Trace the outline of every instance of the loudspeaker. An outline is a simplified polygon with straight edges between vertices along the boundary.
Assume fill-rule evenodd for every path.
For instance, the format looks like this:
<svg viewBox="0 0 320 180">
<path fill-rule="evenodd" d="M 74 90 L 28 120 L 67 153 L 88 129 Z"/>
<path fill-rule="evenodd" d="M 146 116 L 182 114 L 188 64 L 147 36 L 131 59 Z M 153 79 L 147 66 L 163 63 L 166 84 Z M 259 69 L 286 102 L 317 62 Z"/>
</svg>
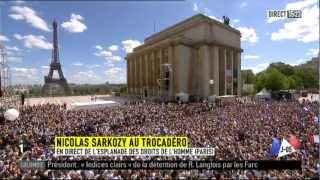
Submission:
<svg viewBox="0 0 320 180">
<path fill-rule="evenodd" d="M 21 94 L 21 104 L 23 107 L 25 100 L 25 95 L 23 94 Z"/>
<path fill-rule="evenodd" d="M 169 83 L 170 85 L 169 81 L 170 83 L 169 79 L 170 73 L 171 72 L 167 71 L 165 73 L 165 79 L 166 77 L 165 84 L 165 89 L 168 90 L 169 90 Z"/>
<path fill-rule="evenodd" d="M 0 97 L 4 96 L 3 95 L 2 88 L 1 75 L 1 71 L 0 74 Z"/>
<path fill-rule="evenodd" d="M 0 112 L 0 124 L 4 124 L 5 120 L 5 118 L 3 112 Z"/>
</svg>

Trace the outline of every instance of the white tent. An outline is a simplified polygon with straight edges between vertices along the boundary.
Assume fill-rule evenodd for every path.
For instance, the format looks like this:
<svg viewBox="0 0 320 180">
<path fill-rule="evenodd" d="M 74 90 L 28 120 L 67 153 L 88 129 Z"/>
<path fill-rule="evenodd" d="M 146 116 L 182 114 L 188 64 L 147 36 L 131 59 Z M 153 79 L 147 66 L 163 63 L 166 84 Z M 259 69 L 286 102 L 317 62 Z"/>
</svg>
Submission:
<svg viewBox="0 0 320 180">
<path fill-rule="evenodd" d="M 19 116 L 19 111 L 15 109 L 8 109 L 4 114 L 5 119 L 11 121 L 12 121 L 16 120 Z"/>
<path fill-rule="evenodd" d="M 270 99 L 271 97 L 270 91 L 269 93 L 265 88 L 263 89 L 258 93 L 256 95 L 257 98 L 266 99 Z"/>
<path fill-rule="evenodd" d="M 183 92 L 179 92 L 181 93 L 176 94 L 176 98 L 180 100 L 178 101 L 184 102 L 188 102 L 189 100 L 189 95 Z"/>
</svg>

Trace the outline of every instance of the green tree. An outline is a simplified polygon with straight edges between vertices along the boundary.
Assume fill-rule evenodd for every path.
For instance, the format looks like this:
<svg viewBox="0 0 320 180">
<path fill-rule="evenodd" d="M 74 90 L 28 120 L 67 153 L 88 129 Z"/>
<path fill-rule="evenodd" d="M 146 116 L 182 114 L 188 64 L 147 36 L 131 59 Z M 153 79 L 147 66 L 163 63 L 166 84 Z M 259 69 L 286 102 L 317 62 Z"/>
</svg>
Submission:
<svg viewBox="0 0 320 180">
<path fill-rule="evenodd" d="M 296 89 L 297 88 L 297 84 L 295 78 L 294 80 L 293 76 L 289 76 L 288 78 L 287 76 L 287 84 L 289 89 Z"/>
<path fill-rule="evenodd" d="M 317 88 L 318 86 L 318 79 L 316 70 L 309 68 L 305 69 L 303 69 L 304 73 L 303 79 L 303 83 L 305 88 Z"/>
<path fill-rule="evenodd" d="M 287 89 L 289 85 L 289 80 L 292 86 L 294 85 L 294 82 L 292 82 L 292 79 L 288 80 L 285 75 L 284 75 L 275 68 L 268 68 L 268 70 L 266 71 L 261 72 L 257 75 L 257 79 L 256 86 L 257 91 L 261 91 L 264 88 L 274 91 L 282 89 Z"/>
<path fill-rule="evenodd" d="M 296 88 L 303 88 L 304 84 L 303 86 L 304 72 L 302 70 L 298 69 L 297 71 L 296 69 L 294 73 L 291 77 L 295 80 Z"/>
<path fill-rule="evenodd" d="M 243 70 L 241 73 L 241 75 L 243 79 L 245 84 L 251 84 L 255 83 L 256 79 L 255 75 L 252 70 Z"/>
<path fill-rule="evenodd" d="M 294 67 L 288 64 L 287 64 L 280 62 L 276 62 L 278 63 L 274 63 L 270 64 L 269 68 L 271 69 L 275 68 L 273 69 L 276 69 L 284 75 L 286 76 L 290 76 L 294 74 L 295 70 Z"/>
<path fill-rule="evenodd" d="M 264 72 L 261 72 L 257 74 L 257 82 L 256 80 L 255 88 L 258 92 L 262 90 L 265 86 L 266 78 L 267 78 L 266 74 L 267 75 L 266 71 L 262 71 Z"/>
<path fill-rule="evenodd" d="M 284 75 L 276 69 L 274 68 L 267 70 L 267 73 L 264 85 L 266 89 L 273 91 L 275 91 L 283 89 L 287 89 L 288 85 L 287 84 L 287 79 L 285 75 Z"/>
</svg>

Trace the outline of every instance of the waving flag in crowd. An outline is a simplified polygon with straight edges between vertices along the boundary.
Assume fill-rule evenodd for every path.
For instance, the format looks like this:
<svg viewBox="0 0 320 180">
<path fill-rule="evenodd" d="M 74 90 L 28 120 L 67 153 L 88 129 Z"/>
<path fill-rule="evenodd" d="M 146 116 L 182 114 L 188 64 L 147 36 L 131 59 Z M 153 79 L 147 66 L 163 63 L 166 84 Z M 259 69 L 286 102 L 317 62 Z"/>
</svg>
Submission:
<svg viewBox="0 0 320 180">
<path fill-rule="evenodd" d="M 288 155 L 297 151 L 296 150 L 293 146 L 300 147 L 301 145 L 299 141 L 296 137 L 292 135 L 290 139 L 294 145 L 290 144 L 286 139 L 282 139 L 282 142 L 281 140 L 277 138 L 273 138 L 271 150 L 271 154 L 275 156 L 280 157 Z"/>
<path fill-rule="evenodd" d="M 319 135 L 310 135 L 309 138 L 310 143 L 313 144 L 320 144 L 320 139 Z"/>
<path fill-rule="evenodd" d="M 280 157 L 291 154 L 291 153 L 296 152 L 296 151 L 290 143 L 285 139 L 283 139 L 281 145 L 279 152 L 277 157 Z"/>
<path fill-rule="evenodd" d="M 281 140 L 277 138 L 273 138 L 272 142 L 271 153 L 272 155 L 277 156 L 279 152 L 281 144 Z"/>
<path fill-rule="evenodd" d="M 320 123 L 320 122 L 319 119 L 320 121 L 319 117 L 315 116 L 313 118 L 314 122 Z"/>
<path fill-rule="evenodd" d="M 291 135 L 289 139 L 289 143 L 295 148 L 293 149 L 300 149 L 301 147 L 301 145 L 300 141 L 296 136 L 292 135 Z"/>
</svg>

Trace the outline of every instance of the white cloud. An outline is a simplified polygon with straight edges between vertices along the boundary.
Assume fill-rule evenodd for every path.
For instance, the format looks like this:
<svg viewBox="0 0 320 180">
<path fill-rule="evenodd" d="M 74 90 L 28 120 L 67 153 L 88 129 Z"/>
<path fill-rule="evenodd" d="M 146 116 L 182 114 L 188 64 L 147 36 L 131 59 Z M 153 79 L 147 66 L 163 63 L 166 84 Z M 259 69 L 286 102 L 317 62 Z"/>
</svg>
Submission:
<svg viewBox="0 0 320 180">
<path fill-rule="evenodd" d="M 51 67 L 47 66 L 41 66 L 41 68 L 45 69 L 49 69 Z"/>
<path fill-rule="evenodd" d="M 290 3 L 286 5 L 286 8 L 290 9 L 297 8 L 297 9 L 302 10 L 302 18 L 290 19 L 286 19 L 290 22 L 285 22 L 282 28 L 280 28 L 277 32 L 273 32 L 271 35 L 271 40 L 275 41 L 282 40 L 295 40 L 299 42 L 307 43 L 311 42 L 315 42 L 319 40 L 319 8 L 316 1 L 312 0 L 308 0 L 304 1 L 299 1 L 294 3 Z"/>
<path fill-rule="evenodd" d="M 20 57 L 21 55 L 21 49 L 16 46 L 10 46 L 6 45 L 4 46 L 6 50 L 7 60 L 9 62 L 18 63 L 22 62 L 22 57 Z"/>
<path fill-rule="evenodd" d="M 78 84 L 88 84 L 86 83 L 93 84 L 97 84 L 106 82 L 105 78 L 102 77 L 95 72 L 91 70 L 87 71 L 81 71 L 77 72 L 70 77 L 70 82 L 72 82 Z"/>
<path fill-rule="evenodd" d="M 44 65 L 46 66 L 41 66 L 41 75 L 39 76 L 43 77 L 44 75 L 48 75 L 50 68 L 50 66 Z M 53 76 L 55 77 L 58 75 L 54 72 Z"/>
<path fill-rule="evenodd" d="M 32 78 L 38 74 L 38 70 L 35 68 L 21 68 L 13 67 L 15 68 L 11 68 L 12 75 L 15 77 L 26 78 L 26 79 L 31 78 Z"/>
<path fill-rule="evenodd" d="M 116 45 L 111 45 L 111 47 L 110 45 L 108 49 L 111 51 L 117 51 L 118 50 L 118 46 Z"/>
<path fill-rule="evenodd" d="M 258 40 L 259 39 L 254 28 L 248 27 L 237 27 L 237 28 L 241 33 L 241 39 L 242 41 L 246 41 L 252 43 L 256 43 Z"/>
<path fill-rule="evenodd" d="M 70 21 L 68 21 L 64 22 L 60 25 L 69 32 L 75 33 L 79 33 L 84 31 L 88 28 L 87 27 L 83 22 L 81 22 L 83 19 L 84 18 L 80 15 L 75 14 L 71 14 L 71 16 Z"/>
<path fill-rule="evenodd" d="M 240 8 L 243 8 L 247 6 L 248 5 L 247 2 L 243 2 L 240 4 Z"/>
<path fill-rule="evenodd" d="M 14 51 L 6 50 L 6 55 L 9 56 L 14 56 L 16 53 Z"/>
<path fill-rule="evenodd" d="M 27 3 L 25 1 L 21 0 L 16 0 L 15 3 L 17 5 L 21 5 Z"/>
<path fill-rule="evenodd" d="M 86 67 L 91 69 L 94 68 L 98 68 L 102 66 L 98 64 L 91 64 L 93 65 L 87 65 Z"/>
<path fill-rule="evenodd" d="M 260 57 L 257 55 L 252 55 L 248 54 L 244 56 L 244 59 L 257 59 Z"/>
<path fill-rule="evenodd" d="M 118 67 L 115 67 L 111 68 L 105 71 L 104 74 L 105 74 L 107 78 L 106 81 L 113 83 L 126 83 L 126 70 L 122 68 Z"/>
<path fill-rule="evenodd" d="M 199 11 L 199 8 L 197 3 L 195 3 L 197 2 L 193 3 L 193 11 Z"/>
<path fill-rule="evenodd" d="M 123 51 L 124 49 L 126 53 L 130 53 L 134 51 L 132 50 L 136 47 L 141 45 L 141 44 L 138 40 L 134 40 L 130 39 L 128 40 L 122 41 L 123 49 Z"/>
<path fill-rule="evenodd" d="M 314 57 L 319 55 L 319 49 L 313 48 L 311 50 L 310 48 L 306 54 L 308 56 L 313 56 Z"/>
<path fill-rule="evenodd" d="M 198 3 L 196 2 L 194 3 L 193 4 L 193 11 L 195 12 L 199 12 L 209 17 L 218 21 L 222 22 L 222 20 L 218 18 L 213 15 L 212 16 L 212 12 L 209 8 L 205 7 L 202 3 Z"/>
<path fill-rule="evenodd" d="M 108 61 L 109 62 L 105 62 L 104 65 L 106 65 L 108 67 L 114 67 L 115 66 L 112 62 Z"/>
<path fill-rule="evenodd" d="M 239 23 L 241 21 L 238 19 L 233 19 L 232 21 L 235 23 Z"/>
<path fill-rule="evenodd" d="M 15 63 L 21 63 L 22 62 L 22 58 L 21 57 L 13 56 L 8 56 L 7 59 L 8 62 Z"/>
<path fill-rule="evenodd" d="M 19 34 L 15 34 L 13 35 L 14 37 L 15 38 L 19 40 L 22 40 L 24 38 Z"/>
<path fill-rule="evenodd" d="M 50 31 L 48 24 L 40 17 L 37 14 L 34 10 L 26 6 L 14 6 L 10 8 L 12 13 L 8 16 L 15 20 L 24 20 L 32 26 L 38 29 L 45 31 Z"/>
<path fill-rule="evenodd" d="M 96 45 L 95 48 L 99 50 L 102 50 L 103 49 L 102 46 L 98 45 Z"/>
<path fill-rule="evenodd" d="M 111 51 L 106 51 L 105 50 L 98 52 L 94 53 L 95 55 L 99 57 L 103 57 L 105 60 L 116 61 L 120 61 L 122 58 L 119 56 L 113 55 Z"/>
<path fill-rule="evenodd" d="M 104 57 L 108 57 L 112 56 L 112 52 L 108 51 L 104 51 L 106 50 L 102 51 L 101 51 L 97 53 L 94 54 L 97 56 Z"/>
<path fill-rule="evenodd" d="M 300 64 L 304 63 L 308 60 L 302 59 L 298 59 L 298 60 L 287 62 L 286 63 L 291 65 L 292 66 L 296 66 Z"/>
<path fill-rule="evenodd" d="M 15 46 L 7 46 L 6 44 L 5 48 L 8 50 L 12 51 L 16 51 L 17 52 L 21 50 L 17 47 Z"/>
<path fill-rule="evenodd" d="M 260 63 L 260 64 L 253 66 L 243 68 L 246 69 L 251 69 L 255 74 L 260 72 L 266 69 L 269 65 L 269 63 Z"/>
<path fill-rule="evenodd" d="M 85 64 L 78 62 L 73 63 L 74 66 L 83 66 Z"/>
<path fill-rule="evenodd" d="M 120 61 L 122 58 L 119 56 L 112 56 L 105 59 L 115 61 Z"/>
<path fill-rule="evenodd" d="M 31 35 L 22 36 L 19 34 L 14 34 L 14 37 L 19 40 L 23 40 L 24 42 L 24 46 L 28 48 L 35 48 L 44 49 L 49 50 L 47 49 L 52 49 L 52 44 L 46 40 L 47 39 L 43 36 L 39 36 Z"/>
<path fill-rule="evenodd" d="M 302 0 L 300 1 L 289 3 L 286 5 L 285 10 L 301 10 L 305 8 L 318 3 L 318 1 L 316 0 Z"/>
<path fill-rule="evenodd" d="M 0 34 L 0 41 L 9 41 L 9 39 L 5 36 Z"/>
<path fill-rule="evenodd" d="M 203 9 L 204 14 L 211 14 L 211 10 L 209 8 L 205 7 Z"/>
</svg>

